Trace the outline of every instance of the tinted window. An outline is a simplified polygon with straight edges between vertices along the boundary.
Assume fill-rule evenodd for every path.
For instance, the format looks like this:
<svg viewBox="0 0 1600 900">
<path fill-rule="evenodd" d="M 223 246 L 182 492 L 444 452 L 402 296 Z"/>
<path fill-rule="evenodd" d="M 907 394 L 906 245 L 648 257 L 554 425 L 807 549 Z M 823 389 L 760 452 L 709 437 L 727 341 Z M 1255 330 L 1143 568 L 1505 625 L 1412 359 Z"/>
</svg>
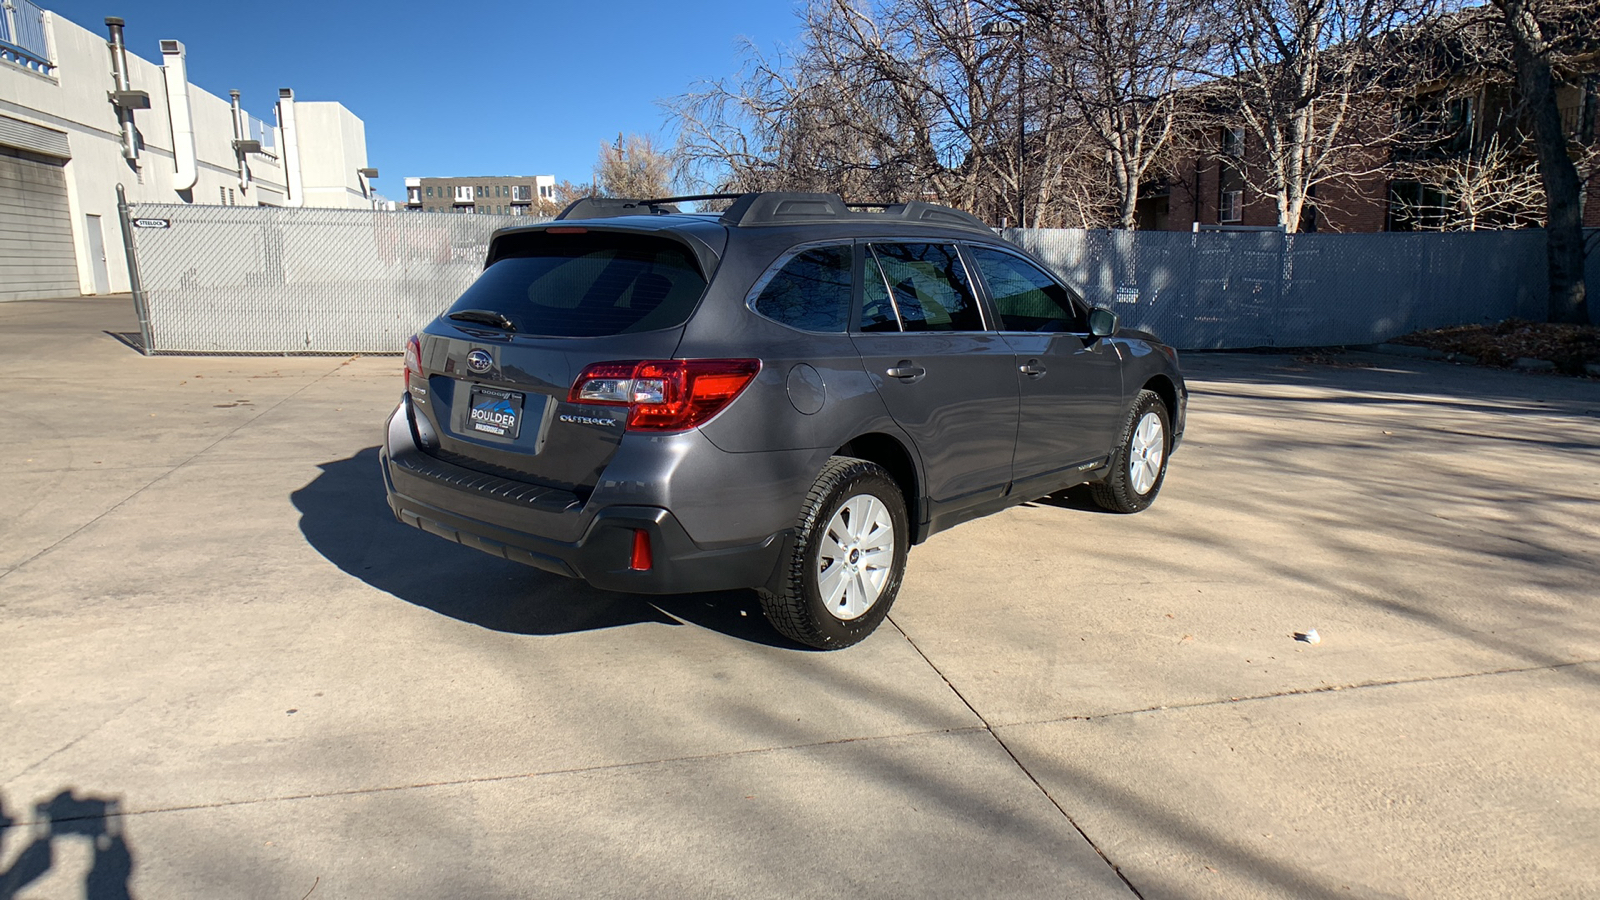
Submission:
<svg viewBox="0 0 1600 900">
<path fill-rule="evenodd" d="M 843 245 L 808 249 L 789 259 L 761 288 L 753 307 L 759 314 L 791 327 L 816 332 L 837 332 L 846 330 L 851 303 L 852 275 L 852 246 Z"/>
<path fill-rule="evenodd" d="M 1088 332 L 1086 316 L 1074 302 L 1070 293 L 1047 274 L 1029 262 L 1013 254 L 982 247 L 968 247 L 986 284 L 1002 330 L 1038 332 L 1060 331 L 1084 333 Z"/>
<path fill-rule="evenodd" d="M 552 336 L 591 336 L 633 333 L 677 326 L 686 321 L 707 285 L 690 251 L 683 245 L 669 239 L 631 234 L 592 232 L 572 235 L 529 234 L 485 270 L 450 310 L 483 309 L 501 313 L 512 321 L 518 333 Z"/>
<path fill-rule="evenodd" d="M 982 331 L 983 324 L 966 271 L 955 246 L 951 244 L 908 244 L 872 244 L 871 250 L 898 313 L 902 329 L 908 332 L 931 331 Z"/>
<path fill-rule="evenodd" d="M 867 253 L 864 277 L 862 311 L 858 330 L 864 332 L 897 332 L 901 330 L 900 322 L 890 296 L 884 276 L 873 254 Z"/>
</svg>

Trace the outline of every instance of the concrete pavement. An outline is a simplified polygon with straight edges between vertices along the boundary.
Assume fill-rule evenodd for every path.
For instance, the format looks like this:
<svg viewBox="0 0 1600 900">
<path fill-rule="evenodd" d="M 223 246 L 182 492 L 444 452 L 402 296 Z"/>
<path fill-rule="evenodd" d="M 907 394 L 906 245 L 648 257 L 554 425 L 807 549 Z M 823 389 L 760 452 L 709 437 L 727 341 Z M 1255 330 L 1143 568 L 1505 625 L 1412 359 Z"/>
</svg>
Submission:
<svg viewBox="0 0 1600 900">
<path fill-rule="evenodd" d="M 1155 508 L 1132 518 L 1100 514 L 1069 493 L 964 526 L 916 547 L 891 623 L 858 648 L 824 655 L 786 645 L 745 592 L 650 599 L 608 594 L 479 554 L 394 523 L 381 496 L 374 444 L 401 385 L 398 358 L 140 357 L 111 334 L 136 330 L 127 301 L 73 300 L 0 305 L 0 409 L 0 640 L 7 672 L 0 716 L 0 896 L 430 897 L 435 896 L 755 896 L 1104 897 L 1591 896 L 1600 891 L 1600 612 L 1600 502 L 1600 383 L 1352 354 L 1335 367 L 1264 354 L 1190 355 L 1191 429 Z M 1314 626 L 1325 640 L 1311 647 L 1290 635 Z"/>
</svg>

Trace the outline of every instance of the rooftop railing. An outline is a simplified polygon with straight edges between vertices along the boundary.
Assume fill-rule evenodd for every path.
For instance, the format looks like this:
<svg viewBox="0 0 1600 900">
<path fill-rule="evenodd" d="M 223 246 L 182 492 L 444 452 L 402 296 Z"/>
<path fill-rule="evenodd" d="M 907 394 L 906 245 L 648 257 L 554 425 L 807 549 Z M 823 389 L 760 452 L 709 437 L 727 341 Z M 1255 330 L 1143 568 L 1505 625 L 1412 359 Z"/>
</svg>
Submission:
<svg viewBox="0 0 1600 900">
<path fill-rule="evenodd" d="M 252 115 L 247 114 L 247 139 L 259 142 L 263 154 L 276 157 L 276 149 L 274 139 L 274 129 L 262 120 Z"/>
<path fill-rule="evenodd" d="M 3 13 L 0 17 L 0 59 L 15 63 L 42 74 L 53 74 L 55 67 L 51 58 L 48 33 L 45 20 L 47 12 L 29 0 L 0 0 Z"/>
</svg>

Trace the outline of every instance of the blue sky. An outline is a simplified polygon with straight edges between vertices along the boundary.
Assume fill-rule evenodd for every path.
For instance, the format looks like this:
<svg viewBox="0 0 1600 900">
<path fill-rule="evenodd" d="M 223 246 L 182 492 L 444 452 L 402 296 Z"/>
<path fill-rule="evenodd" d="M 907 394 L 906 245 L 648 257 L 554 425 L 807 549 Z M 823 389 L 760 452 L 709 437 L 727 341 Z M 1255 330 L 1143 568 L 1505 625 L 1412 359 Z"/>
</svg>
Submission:
<svg viewBox="0 0 1600 900">
<path fill-rule="evenodd" d="M 682 0 L 672 3 L 607 0 L 592 2 L 410 2 L 283 1 L 266 5 L 188 0 L 43 0 L 39 4 L 99 34 L 105 16 L 124 17 L 131 52 L 159 63 L 158 39 L 184 41 L 191 81 L 220 97 L 237 88 L 248 111 L 270 122 L 279 87 L 293 87 L 299 100 L 339 100 L 365 121 L 369 163 L 380 169 L 379 192 L 402 199 L 405 176 L 552 174 L 576 181 L 588 180 L 601 142 L 614 140 L 619 131 L 662 136 L 666 121 L 655 101 L 686 91 L 696 80 L 731 75 L 739 68 L 738 40 L 745 36 L 766 51 L 793 40 L 798 28 L 794 0 Z"/>
</svg>

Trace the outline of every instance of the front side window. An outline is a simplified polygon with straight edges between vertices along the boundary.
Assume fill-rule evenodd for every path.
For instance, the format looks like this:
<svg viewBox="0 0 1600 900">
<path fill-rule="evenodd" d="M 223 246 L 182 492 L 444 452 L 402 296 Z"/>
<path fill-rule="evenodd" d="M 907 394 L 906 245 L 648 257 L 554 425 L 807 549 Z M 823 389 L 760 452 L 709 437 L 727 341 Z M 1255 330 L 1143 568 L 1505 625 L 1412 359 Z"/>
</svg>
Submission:
<svg viewBox="0 0 1600 900">
<path fill-rule="evenodd" d="M 870 244 L 863 305 L 862 331 L 983 331 L 984 327 L 969 277 L 956 246 L 952 244 L 918 243 L 876 243 Z M 890 327 L 887 322 L 897 315 L 898 327 Z"/>
<path fill-rule="evenodd" d="M 980 246 L 972 246 L 968 248 L 988 290 L 1001 330 L 1017 332 L 1065 332 L 1088 333 L 1086 314 L 1068 291 L 1049 275 L 1027 260 L 1010 253 Z"/>
<path fill-rule="evenodd" d="M 758 314 L 793 328 L 816 332 L 841 332 L 846 330 L 851 306 L 853 247 L 847 244 L 810 248 L 794 254 L 760 284 L 752 307 Z"/>
</svg>

